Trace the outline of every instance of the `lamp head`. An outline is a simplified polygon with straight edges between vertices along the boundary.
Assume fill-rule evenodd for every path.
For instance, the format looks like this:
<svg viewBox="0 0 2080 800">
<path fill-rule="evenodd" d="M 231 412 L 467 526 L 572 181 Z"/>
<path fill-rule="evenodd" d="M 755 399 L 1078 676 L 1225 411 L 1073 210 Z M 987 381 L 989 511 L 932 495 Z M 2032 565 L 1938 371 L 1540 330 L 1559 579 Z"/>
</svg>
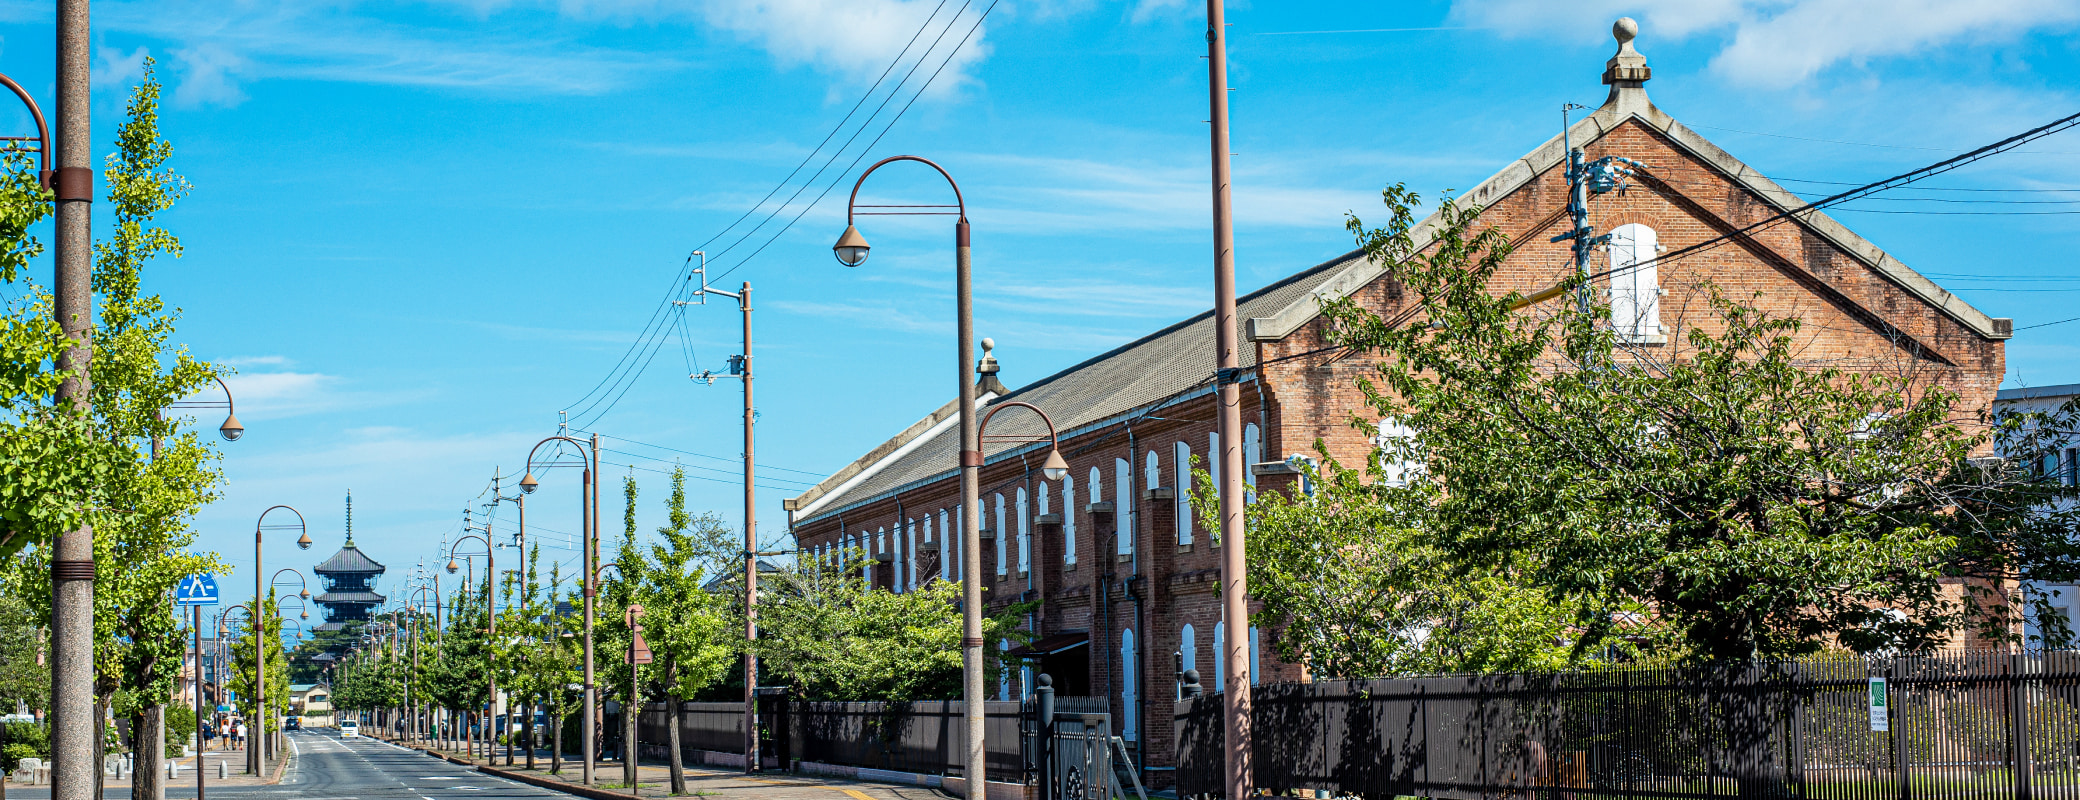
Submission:
<svg viewBox="0 0 2080 800">
<path fill-rule="evenodd" d="M 524 494 L 531 494 L 535 492 L 539 485 L 538 481 L 529 472 L 524 475 L 519 484 Z"/>
<path fill-rule="evenodd" d="M 870 246 L 853 225 L 849 225 L 833 248 L 834 254 L 841 263 L 849 267 L 856 267 L 862 264 L 868 257 Z"/>
<path fill-rule="evenodd" d="M 307 620 L 309 617 L 307 610 L 300 613 L 300 618 Z"/>
<path fill-rule="evenodd" d="M 448 573 L 453 574 L 457 573 L 459 570 L 459 564 L 451 558 L 451 561 L 447 564 L 445 568 Z"/>
<path fill-rule="evenodd" d="M 307 550 L 313 545 L 313 540 L 305 533 L 296 541 L 299 549 Z"/>
<path fill-rule="evenodd" d="M 1067 463 L 1057 449 L 1051 449 L 1049 454 L 1044 463 L 1042 469 L 1043 475 L 1046 480 L 1059 482 L 1068 476 L 1069 468 Z"/>
<path fill-rule="evenodd" d="M 307 588 L 300 591 L 300 597 L 303 599 L 308 600 L 311 596 Z"/>
<path fill-rule="evenodd" d="M 227 414 L 227 418 L 220 426 L 219 431 L 222 438 L 227 441 L 236 441 L 241 438 L 245 430 L 234 414 Z"/>
</svg>

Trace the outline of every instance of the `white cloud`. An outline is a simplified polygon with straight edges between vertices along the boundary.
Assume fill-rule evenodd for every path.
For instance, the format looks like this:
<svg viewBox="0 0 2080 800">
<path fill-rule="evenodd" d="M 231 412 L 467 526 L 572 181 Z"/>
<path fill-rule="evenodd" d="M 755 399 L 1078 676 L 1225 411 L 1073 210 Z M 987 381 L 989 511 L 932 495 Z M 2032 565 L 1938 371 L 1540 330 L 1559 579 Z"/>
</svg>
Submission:
<svg viewBox="0 0 2080 800">
<path fill-rule="evenodd" d="M 986 25 L 976 28 L 979 6 L 956 18 L 928 0 L 709 0 L 701 5 L 702 18 L 709 24 L 758 44 L 784 64 L 814 64 L 866 83 L 881 74 L 907 45 L 911 48 L 906 60 L 925 59 L 911 83 L 918 86 L 952 54 L 931 91 L 940 95 L 972 79 L 971 68 L 987 56 Z M 901 67 L 889 74 L 899 79 L 909 67 Z"/>
<path fill-rule="evenodd" d="M 248 97 L 239 87 L 237 73 L 247 67 L 247 61 L 220 44 L 204 43 L 194 47 L 172 50 L 182 75 L 172 95 L 175 105 L 192 108 L 207 105 L 236 106 Z"/>
<path fill-rule="evenodd" d="M 143 76 L 143 63 L 149 54 L 147 48 L 140 47 L 127 54 L 115 48 L 103 47 L 97 50 L 98 59 L 91 69 L 91 85 L 95 88 L 126 87 L 137 82 Z"/>
<path fill-rule="evenodd" d="M 175 103 L 233 105 L 245 99 L 242 84 L 255 80 L 278 78 L 564 94 L 597 94 L 625 85 L 638 76 L 682 69 L 680 60 L 653 54 L 595 48 L 562 41 L 505 37 L 481 32 L 483 26 L 454 30 L 410 25 L 349 13 L 335 4 L 303 2 L 257 3 L 172 2 L 106 2 L 96 6 L 96 28 L 146 35 L 171 42 L 179 80 L 174 89 Z"/>
<path fill-rule="evenodd" d="M 1958 43 L 1979 44 L 2009 40 L 2035 30 L 2065 28 L 2080 20 L 2080 3 L 2075 0 L 1981 0 L 1967 4 L 1952 0 L 1694 0 L 1648 4 L 1639 0 L 1586 0 L 1555 4 L 1546 0 L 1457 0 L 1450 15 L 1453 23 L 1493 29 L 1508 35 L 1556 35 L 1574 38 L 1607 36 L 1611 21 L 1622 14 L 1636 17 L 1641 23 L 1640 44 L 1651 60 L 1654 39 L 1680 40 L 1695 35 L 1724 33 L 1730 40 L 1712 61 L 1711 69 L 1734 82 L 1765 86 L 1789 86 L 1842 63 L 1860 64 L 1871 58 L 1921 53 L 1930 48 Z"/>
</svg>

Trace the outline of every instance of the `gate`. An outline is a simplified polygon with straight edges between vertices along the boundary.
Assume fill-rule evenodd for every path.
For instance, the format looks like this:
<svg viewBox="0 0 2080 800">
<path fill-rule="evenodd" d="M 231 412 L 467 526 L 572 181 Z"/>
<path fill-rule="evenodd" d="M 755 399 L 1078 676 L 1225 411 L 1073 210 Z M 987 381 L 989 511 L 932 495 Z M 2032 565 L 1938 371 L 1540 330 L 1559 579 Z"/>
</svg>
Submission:
<svg viewBox="0 0 2080 800">
<path fill-rule="evenodd" d="M 1050 675 L 1041 674 L 1034 699 L 1026 704 L 1019 728 L 1026 782 L 1037 787 L 1038 800 L 1113 800 L 1119 798 L 1147 799 L 1122 742 L 1112 734 L 1105 698 L 1060 697 L 1065 708 L 1058 709 Z M 1132 795 L 1122 790 L 1131 785 Z"/>
</svg>

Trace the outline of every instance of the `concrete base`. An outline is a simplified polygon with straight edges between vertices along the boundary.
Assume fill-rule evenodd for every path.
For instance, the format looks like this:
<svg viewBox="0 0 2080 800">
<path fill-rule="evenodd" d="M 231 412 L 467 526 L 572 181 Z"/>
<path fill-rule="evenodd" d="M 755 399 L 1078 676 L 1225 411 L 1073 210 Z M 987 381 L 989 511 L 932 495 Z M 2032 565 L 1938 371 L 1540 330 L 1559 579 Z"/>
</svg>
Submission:
<svg viewBox="0 0 2080 800">
<path fill-rule="evenodd" d="M 860 781 L 922 786 L 941 789 L 960 797 L 967 797 L 967 782 L 965 778 L 825 764 L 814 762 L 797 762 L 797 771 L 804 774 L 851 779 Z M 986 800 L 1028 800 L 1028 787 L 1020 784 L 990 781 L 986 785 Z"/>
</svg>

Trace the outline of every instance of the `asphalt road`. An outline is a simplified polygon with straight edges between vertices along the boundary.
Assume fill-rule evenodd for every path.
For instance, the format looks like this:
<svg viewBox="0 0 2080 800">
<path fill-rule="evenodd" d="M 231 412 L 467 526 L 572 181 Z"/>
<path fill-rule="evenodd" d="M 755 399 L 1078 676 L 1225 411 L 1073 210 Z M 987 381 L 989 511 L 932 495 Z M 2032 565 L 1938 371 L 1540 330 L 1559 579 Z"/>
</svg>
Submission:
<svg viewBox="0 0 2080 800">
<path fill-rule="evenodd" d="M 365 738 L 340 739 L 334 730 L 290 732 L 290 740 L 298 755 L 278 786 L 206 786 L 207 797 L 246 800 L 271 800 L 293 798 L 300 800 L 505 800 L 509 798 L 556 798 L 570 800 L 568 795 L 497 778 L 417 752 Z M 45 800 L 50 797 L 49 788 L 8 785 L 8 800 Z M 193 798 L 197 795 L 191 770 L 168 790 L 168 798 Z M 110 788 L 107 798 L 129 798 L 128 788 Z"/>
</svg>

